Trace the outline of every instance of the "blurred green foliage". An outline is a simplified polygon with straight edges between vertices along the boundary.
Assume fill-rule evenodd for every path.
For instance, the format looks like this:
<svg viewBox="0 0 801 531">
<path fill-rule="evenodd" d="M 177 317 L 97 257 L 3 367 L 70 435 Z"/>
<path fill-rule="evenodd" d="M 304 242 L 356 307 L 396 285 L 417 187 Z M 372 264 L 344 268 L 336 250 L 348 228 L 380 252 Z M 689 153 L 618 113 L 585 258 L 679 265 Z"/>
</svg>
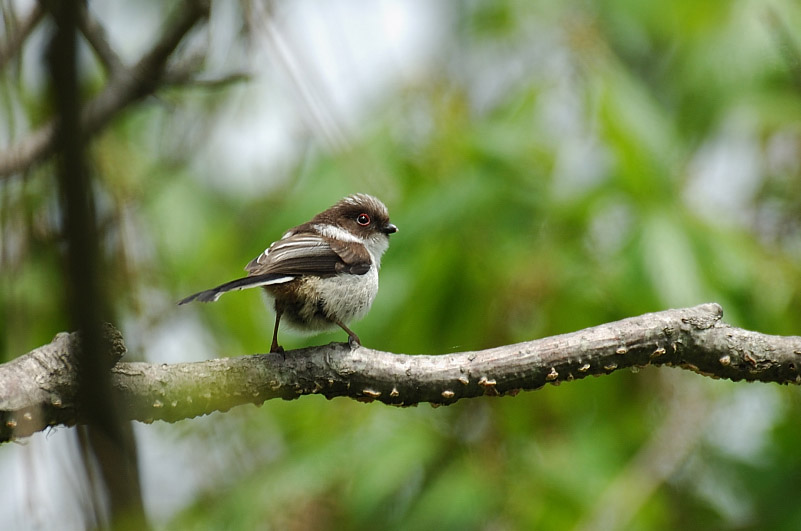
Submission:
<svg viewBox="0 0 801 531">
<path fill-rule="evenodd" d="M 172 303 L 188 293 L 228 280 L 284 231 L 355 190 L 376 194 L 386 202 L 399 231 L 384 259 L 379 296 L 369 316 L 354 327 L 367 346 L 412 354 L 478 349 L 561 333 L 646 312 L 713 301 L 722 303 L 730 324 L 773 334 L 801 335 L 801 66 L 786 59 L 801 46 L 801 6 L 788 0 L 772 2 L 524 2 L 508 0 L 448 3 L 443 49 L 423 78 L 394 87 L 378 102 L 349 150 L 333 153 L 311 146 L 257 194 L 227 188 L 228 175 L 199 178 L 193 159 L 228 99 L 241 96 L 240 88 L 171 91 L 162 102 L 131 112 L 94 143 L 92 155 L 103 199 L 100 214 L 108 233 L 109 285 L 132 355 L 148 359 L 149 338 L 188 325 L 207 350 L 182 353 L 190 359 L 266 351 L 273 322 L 255 291 L 225 296 L 216 305 L 175 308 Z M 797 529 L 801 524 L 801 460 L 801 394 L 796 388 L 725 383 L 663 367 L 575 382 L 511 398 L 470 400 L 449 407 L 397 409 L 315 397 L 216 414 L 208 419 L 148 427 L 179 448 L 188 441 L 201 441 L 193 466 L 209 471 L 193 502 L 160 524 L 170 529 L 528 529 L 603 528 L 607 510 L 617 510 L 615 525 L 631 529 Z M 47 342 L 66 322 L 59 309 L 57 228 L 47 168 L 0 185 L 3 248 L 0 335 L 5 360 Z M 691 409 L 701 418 L 676 430 L 677 441 L 655 439 L 667 417 Z M 638 472 L 655 483 L 640 501 L 614 480 Z M 286 348 L 345 339 L 341 332 L 312 337 L 282 336 Z M 685 441 L 689 450 L 670 469 L 661 470 L 660 459 Z M 181 119 L 196 132 L 176 138 L 169 122 Z M 644 465 L 637 455 L 656 456 Z"/>
</svg>

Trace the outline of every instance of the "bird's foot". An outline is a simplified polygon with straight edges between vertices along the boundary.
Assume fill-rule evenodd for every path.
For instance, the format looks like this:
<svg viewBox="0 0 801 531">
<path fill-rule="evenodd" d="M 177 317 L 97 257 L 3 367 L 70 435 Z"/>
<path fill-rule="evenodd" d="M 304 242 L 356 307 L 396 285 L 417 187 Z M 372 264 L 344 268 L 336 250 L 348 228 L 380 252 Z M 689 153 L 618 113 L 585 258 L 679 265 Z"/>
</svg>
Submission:
<svg viewBox="0 0 801 531">
<path fill-rule="evenodd" d="M 359 338 L 355 334 L 351 334 L 348 338 L 348 344 L 349 346 L 352 350 L 357 348 L 361 346 L 361 343 Z"/>
<path fill-rule="evenodd" d="M 285 359 L 285 351 L 283 347 L 277 344 L 273 344 L 270 349 L 270 353 L 276 353 L 281 354 L 282 358 Z"/>
</svg>

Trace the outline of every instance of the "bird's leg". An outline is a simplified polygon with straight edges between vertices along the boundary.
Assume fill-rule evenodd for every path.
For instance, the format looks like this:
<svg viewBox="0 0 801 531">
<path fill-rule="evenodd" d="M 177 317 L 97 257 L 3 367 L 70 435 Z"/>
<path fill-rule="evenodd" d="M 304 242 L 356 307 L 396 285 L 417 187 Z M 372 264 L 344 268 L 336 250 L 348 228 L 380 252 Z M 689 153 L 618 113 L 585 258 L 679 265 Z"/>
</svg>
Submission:
<svg viewBox="0 0 801 531">
<path fill-rule="evenodd" d="M 361 342 L 358 336 L 343 323 L 338 320 L 333 321 L 344 330 L 349 336 L 348 343 L 351 349 L 358 347 L 356 346 L 361 346 Z"/>
<path fill-rule="evenodd" d="M 278 343 L 277 337 L 278 333 L 279 325 L 281 317 L 283 310 L 277 307 L 276 308 L 276 317 L 272 342 L 270 352 L 273 353 L 281 353 L 283 356 L 284 350 Z"/>
</svg>

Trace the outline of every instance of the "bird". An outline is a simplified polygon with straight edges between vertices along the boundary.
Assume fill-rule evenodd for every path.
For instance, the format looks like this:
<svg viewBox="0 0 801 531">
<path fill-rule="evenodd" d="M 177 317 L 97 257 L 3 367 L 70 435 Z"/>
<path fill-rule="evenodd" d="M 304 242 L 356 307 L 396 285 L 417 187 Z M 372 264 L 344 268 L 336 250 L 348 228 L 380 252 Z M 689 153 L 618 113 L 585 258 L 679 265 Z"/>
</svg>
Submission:
<svg viewBox="0 0 801 531">
<path fill-rule="evenodd" d="M 179 301 L 179 306 L 193 301 L 213 302 L 229 291 L 261 287 L 271 300 L 276 314 L 270 353 L 284 353 L 284 348 L 278 344 L 278 330 L 282 319 L 292 327 L 304 331 L 321 331 L 339 327 L 347 333 L 349 346 L 353 349 L 362 344 L 358 336 L 346 324 L 364 317 L 369 310 L 378 290 L 378 273 L 382 257 L 389 245 L 389 236 L 399 230 L 391 221 L 385 204 L 372 195 L 357 193 L 343 198 L 305 223 L 290 229 L 245 266 L 246 276 L 191 295 Z"/>
</svg>

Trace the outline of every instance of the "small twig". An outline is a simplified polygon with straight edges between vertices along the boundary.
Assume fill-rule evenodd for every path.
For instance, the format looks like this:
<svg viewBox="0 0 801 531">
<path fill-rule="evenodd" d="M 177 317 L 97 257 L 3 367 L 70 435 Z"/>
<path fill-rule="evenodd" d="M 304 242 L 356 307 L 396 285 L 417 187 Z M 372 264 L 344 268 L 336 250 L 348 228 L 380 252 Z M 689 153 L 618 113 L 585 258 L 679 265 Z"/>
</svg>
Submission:
<svg viewBox="0 0 801 531">
<path fill-rule="evenodd" d="M 16 31 L 9 33 L 8 37 L 4 42 L 0 42 L 0 70 L 4 69 L 8 62 L 14 57 L 18 55 L 25 41 L 34 29 L 43 18 L 44 10 L 41 3 L 36 3 L 30 13 L 20 24 Z"/>
<path fill-rule="evenodd" d="M 87 136 L 92 136 L 101 130 L 119 113 L 129 105 L 155 92 L 163 81 L 168 59 L 186 35 L 199 21 L 208 17 L 208 1 L 196 0 L 181 3 L 182 9 L 150 50 L 131 68 L 121 72 L 111 78 L 101 93 L 86 105 L 81 115 L 82 129 Z M 24 171 L 53 154 L 54 146 L 54 121 L 49 121 L 18 143 L 0 154 L 0 178 L 8 177 Z"/>
<path fill-rule="evenodd" d="M 176 72 L 172 69 L 165 78 L 165 84 L 172 86 L 185 86 L 189 85 L 200 88 L 209 89 L 224 88 L 228 86 L 249 81 L 252 79 L 252 74 L 248 72 L 235 72 L 212 78 L 207 78 L 193 77 L 189 74 L 184 72 Z"/>
<path fill-rule="evenodd" d="M 81 3 L 79 14 L 78 25 L 79 29 L 95 52 L 109 77 L 117 75 L 125 69 L 125 65 L 110 45 L 105 29 L 91 14 L 88 8 L 85 4 Z"/>
</svg>

